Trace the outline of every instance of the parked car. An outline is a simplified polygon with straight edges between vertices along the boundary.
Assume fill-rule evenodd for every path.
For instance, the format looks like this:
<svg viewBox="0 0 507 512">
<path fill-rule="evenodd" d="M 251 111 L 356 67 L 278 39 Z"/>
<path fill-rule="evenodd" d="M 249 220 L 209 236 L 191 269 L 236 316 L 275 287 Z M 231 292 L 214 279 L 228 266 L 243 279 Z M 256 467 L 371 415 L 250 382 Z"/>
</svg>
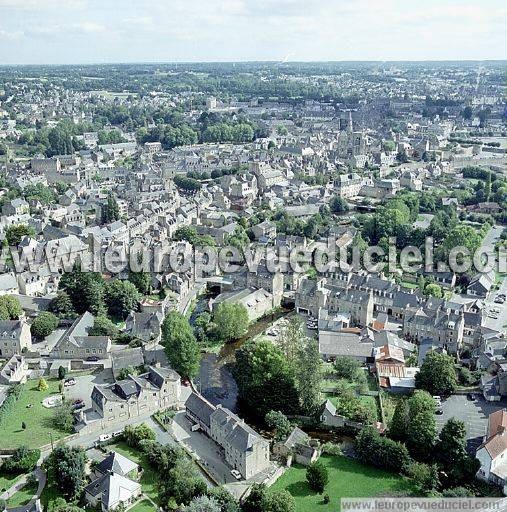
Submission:
<svg viewBox="0 0 507 512">
<path fill-rule="evenodd" d="M 99 361 L 99 358 L 96 356 L 90 356 L 85 359 L 89 362 L 95 362 Z"/>
<path fill-rule="evenodd" d="M 474 401 L 476 399 L 476 395 L 473 393 L 469 393 L 465 396 L 467 396 L 467 400 L 472 401 Z"/>
<path fill-rule="evenodd" d="M 64 386 L 66 387 L 70 387 L 75 385 L 76 383 L 75 379 L 73 378 L 69 378 L 64 381 Z"/>
<path fill-rule="evenodd" d="M 231 472 L 232 476 L 234 476 L 237 480 L 241 480 L 242 477 L 238 470 L 234 469 L 232 469 Z"/>
<path fill-rule="evenodd" d="M 103 434 L 99 436 L 99 440 L 100 442 L 104 442 L 109 440 L 113 437 L 112 436 L 111 434 Z"/>
<path fill-rule="evenodd" d="M 443 410 L 440 406 L 435 412 L 435 414 L 440 415 L 444 414 L 443 413 Z"/>
</svg>

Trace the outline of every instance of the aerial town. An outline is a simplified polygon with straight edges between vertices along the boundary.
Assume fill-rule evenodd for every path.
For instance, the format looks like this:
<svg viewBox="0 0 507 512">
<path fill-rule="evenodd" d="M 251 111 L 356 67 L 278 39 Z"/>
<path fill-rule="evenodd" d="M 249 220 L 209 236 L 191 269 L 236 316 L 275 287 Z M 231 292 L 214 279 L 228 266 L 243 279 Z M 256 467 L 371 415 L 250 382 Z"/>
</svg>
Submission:
<svg viewBox="0 0 507 512">
<path fill-rule="evenodd" d="M 501 497 L 507 494 L 507 131 L 505 61 L 459 62 L 223 63 L 0 67 L 0 509 L 15 512 L 150 511 L 271 512 L 337 511 L 342 497 Z"/>
</svg>

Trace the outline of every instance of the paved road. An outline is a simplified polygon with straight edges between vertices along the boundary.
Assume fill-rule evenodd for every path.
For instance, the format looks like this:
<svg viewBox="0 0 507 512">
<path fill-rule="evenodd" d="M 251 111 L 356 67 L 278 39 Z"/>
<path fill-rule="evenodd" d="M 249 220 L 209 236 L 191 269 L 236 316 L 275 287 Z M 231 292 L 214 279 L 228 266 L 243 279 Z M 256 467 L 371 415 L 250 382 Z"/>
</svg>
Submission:
<svg viewBox="0 0 507 512">
<path fill-rule="evenodd" d="M 486 314 L 484 318 L 484 326 L 500 331 L 505 329 L 507 325 L 507 302 L 500 304 L 494 302 L 494 300 L 498 294 L 503 294 L 507 295 L 507 278 L 504 277 L 498 290 L 491 293 L 487 300 L 485 301 L 486 307 Z M 496 314 L 497 318 L 493 318 L 487 315 L 493 309 L 499 310 Z"/>
<path fill-rule="evenodd" d="M 495 225 L 496 226 L 492 226 L 486 235 L 483 241 L 482 246 L 485 247 L 493 247 L 493 249 L 495 245 L 500 239 L 500 237 L 503 231 L 503 226 Z"/>
</svg>

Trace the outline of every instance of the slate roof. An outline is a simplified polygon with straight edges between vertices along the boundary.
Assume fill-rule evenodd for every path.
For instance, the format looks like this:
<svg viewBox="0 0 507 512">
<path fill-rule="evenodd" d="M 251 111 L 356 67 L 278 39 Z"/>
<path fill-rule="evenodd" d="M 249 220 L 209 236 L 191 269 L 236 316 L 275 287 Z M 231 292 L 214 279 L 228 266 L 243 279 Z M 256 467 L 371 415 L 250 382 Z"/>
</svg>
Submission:
<svg viewBox="0 0 507 512">
<path fill-rule="evenodd" d="M 192 414 L 196 417 L 199 418 L 202 423 L 209 427 L 210 425 L 210 416 L 215 410 L 214 406 L 203 397 L 193 392 L 188 398 L 185 404 L 186 409 Z"/>
<path fill-rule="evenodd" d="M 104 474 L 113 472 L 124 476 L 128 475 L 131 472 L 138 469 L 138 464 L 137 464 L 121 454 L 113 451 L 101 462 L 97 465 L 95 469 L 101 473 Z"/>
</svg>

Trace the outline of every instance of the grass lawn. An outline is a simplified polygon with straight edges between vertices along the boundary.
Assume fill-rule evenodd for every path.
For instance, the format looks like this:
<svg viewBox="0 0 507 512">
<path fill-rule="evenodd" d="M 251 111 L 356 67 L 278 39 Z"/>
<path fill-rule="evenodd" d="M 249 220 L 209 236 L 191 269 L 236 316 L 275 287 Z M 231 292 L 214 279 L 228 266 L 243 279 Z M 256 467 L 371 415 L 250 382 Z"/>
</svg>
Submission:
<svg viewBox="0 0 507 512">
<path fill-rule="evenodd" d="M 322 495 L 316 493 L 309 488 L 306 479 L 306 467 L 296 465 L 287 470 L 270 489 L 274 491 L 287 490 L 296 500 L 296 512 L 334 512 L 340 509 L 340 497 L 362 497 L 410 495 L 414 489 L 412 483 L 407 479 L 398 475 L 365 465 L 345 457 L 324 455 L 320 459 L 328 469 L 329 475 L 329 481 L 324 492 L 330 496 L 330 503 L 324 505 Z"/>
<path fill-rule="evenodd" d="M 50 433 L 53 434 L 53 442 L 69 434 L 56 429 L 53 425 L 53 409 L 47 409 L 42 406 L 42 400 L 52 394 L 59 392 L 59 380 L 48 380 L 49 389 L 46 391 L 37 391 L 38 380 L 33 380 L 26 383 L 17 402 L 15 404 L 12 411 L 3 421 L 0 427 L 0 449 L 10 449 L 17 448 L 23 444 L 31 448 L 36 448 L 51 443 Z M 21 428 L 23 421 L 26 425 L 26 431 Z M 28 403 L 32 405 L 32 408 L 27 408 Z"/>
<path fill-rule="evenodd" d="M 7 507 L 17 507 L 25 505 L 32 500 L 33 496 L 36 494 L 38 485 L 37 483 L 30 485 L 26 485 L 12 496 L 7 502 Z"/>
<path fill-rule="evenodd" d="M 380 416 L 378 408 L 377 403 L 376 397 L 371 396 L 367 395 L 359 395 L 359 400 L 366 406 L 370 409 L 377 419 L 378 420 L 380 420 Z"/>
<path fill-rule="evenodd" d="M 158 476 L 154 470 L 150 466 L 143 455 L 138 451 L 130 447 L 124 442 L 121 441 L 107 446 L 109 450 L 115 451 L 127 457 L 141 466 L 143 473 L 140 482 L 144 493 L 157 503 L 158 497 L 157 486 Z"/>
<path fill-rule="evenodd" d="M 152 512 L 156 510 L 155 508 L 149 500 L 145 499 L 136 504 L 135 506 L 131 508 L 129 512 Z"/>
<path fill-rule="evenodd" d="M 0 494 L 4 491 L 10 489 L 16 482 L 20 477 L 22 475 L 16 475 L 6 474 L 0 473 Z"/>
</svg>

